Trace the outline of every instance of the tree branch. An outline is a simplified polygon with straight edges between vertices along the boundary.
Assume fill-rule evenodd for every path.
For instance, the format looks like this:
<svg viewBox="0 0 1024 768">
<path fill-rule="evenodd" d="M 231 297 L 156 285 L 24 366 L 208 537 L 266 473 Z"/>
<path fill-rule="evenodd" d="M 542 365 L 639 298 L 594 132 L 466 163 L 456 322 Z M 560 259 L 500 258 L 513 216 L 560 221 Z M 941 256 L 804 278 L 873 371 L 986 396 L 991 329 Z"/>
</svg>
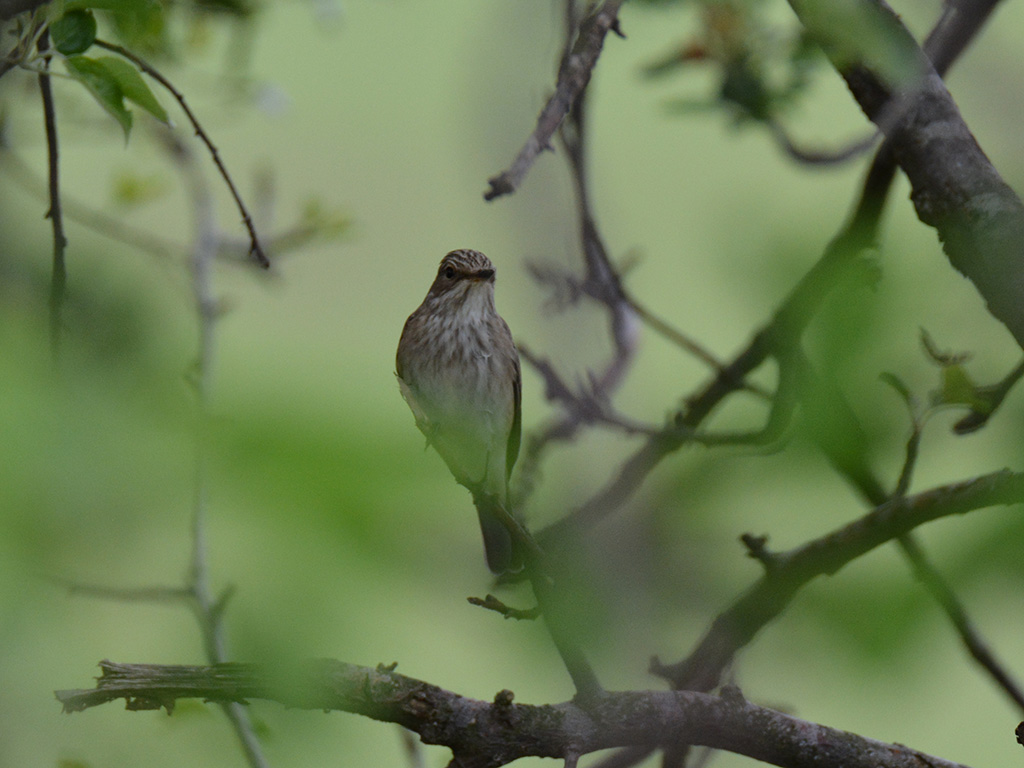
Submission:
<svg viewBox="0 0 1024 768">
<path fill-rule="evenodd" d="M 961 639 L 969 654 L 1019 708 L 1024 709 L 1024 692 L 1018 684 L 995 656 L 970 619 L 956 595 L 930 562 L 913 537 L 908 536 L 900 538 L 900 545 L 912 567 L 915 576 L 939 604 Z"/>
<path fill-rule="evenodd" d="M 49 207 L 46 215 L 51 221 L 53 245 L 53 251 L 49 306 L 50 334 L 51 349 L 56 357 L 60 348 L 63 312 L 67 291 L 67 274 L 65 256 L 67 241 L 64 231 L 61 205 L 58 137 L 48 58 L 42 60 L 43 71 L 37 76 L 42 99 L 45 131 L 48 154 L 48 187 Z M 36 47 L 42 52 L 49 47 L 48 31 L 42 30 Z"/>
<path fill-rule="evenodd" d="M 220 157 L 218 150 L 188 105 L 183 94 L 166 78 L 157 70 L 142 58 L 119 45 L 96 39 L 95 45 L 118 54 L 132 62 L 144 72 L 162 85 L 176 100 L 191 124 L 195 133 L 207 148 L 237 207 L 250 237 L 250 254 L 259 266 L 265 269 L 271 266 L 261 244 L 251 216 L 226 167 Z"/>
<path fill-rule="evenodd" d="M 721 674 L 737 653 L 769 622 L 781 613 L 805 584 L 819 575 L 831 575 L 853 560 L 880 545 L 898 538 L 927 522 L 992 506 L 1024 503 L 1024 474 L 1003 470 L 954 484 L 937 487 L 924 492 L 887 501 L 853 522 L 791 551 L 773 554 L 772 565 L 752 587 L 716 618 L 709 630 L 689 657 L 678 663 L 666 666 L 655 660 L 651 671 L 669 680 L 677 687 L 708 691 L 717 685 Z"/>
<path fill-rule="evenodd" d="M 606 34 L 610 30 L 617 30 L 617 15 L 623 0 L 605 0 L 601 8 L 582 21 L 576 42 L 561 63 L 555 90 L 538 117 L 537 124 L 509 168 L 488 180 L 490 187 L 484 194 L 484 199 L 489 201 L 501 196 L 515 192 L 541 152 L 550 148 L 552 138 L 573 105 L 586 88 L 601 52 Z"/>
<path fill-rule="evenodd" d="M 860 255 L 877 241 L 880 217 L 894 179 L 896 166 L 891 139 L 886 139 L 875 154 L 851 214 L 842 228 L 828 245 L 818 262 L 804 275 L 765 325 L 755 332 L 746 347 L 724 366 L 704 388 L 687 398 L 685 407 L 665 429 L 651 436 L 622 466 L 613 480 L 566 517 L 538 533 L 538 540 L 548 551 L 557 546 L 555 542 L 575 538 L 580 528 L 587 527 L 616 509 L 630 497 L 662 460 L 690 442 L 694 431 L 727 396 L 745 387 L 745 378 L 775 353 L 780 339 L 793 343 L 813 316 L 823 300 L 836 285 L 864 266 Z M 947 4 L 940 19 L 925 41 L 925 51 L 940 72 L 946 72 L 977 34 L 999 0 L 960 0 Z"/>
<path fill-rule="evenodd" d="M 181 697 L 243 703 L 255 698 L 270 699 L 290 707 L 344 711 L 399 724 L 419 734 L 422 742 L 449 747 L 455 756 L 451 764 L 463 768 L 495 768 L 526 756 L 566 759 L 612 747 L 645 745 L 672 740 L 723 749 L 786 768 L 921 768 L 958 768 L 957 764 L 898 745 L 883 743 L 753 705 L 733 687 L 722 697 L 690 691 L 635 691 L 608 693 L 585 708 L 574 702 L 536 706 L 513 703 L 511 691 L 501 691 L 492 702 L 478 701 L 394 672 L 394 665 L 368 668 L 331 660 L 315 660 L 285 671 L 244 664 L 222 664 L 209 667 L 100 663 L 102 673 L 95 689 L 54 692 L 66 712 L 76 712 L 123 697 L 130 710 L 165 708 L 170 712 Z"/>
<path fill-rule="evenodd" d="M 885 24 L 889 40 L 912 59 L 912 68 L 921 74 L 905 85 L 888 82 L 885 74 L 869 69 L 870 65 L 852 64 L 832 45 L 825 49 L 867 116 L 887 134 L 894 157 L 912 185 L 911 198 L 921 221 L 935 228 L 952 265 L 974 283 L 992 315 L 1002 322 L 1024 348 L 1024 263 L 1024 204 L 989 161 L 966 125 L 942 79 L 899 19 L 882 0 L 864 0 L 862 6 Z M 801 0 L 790 0 L 790 5 L 810 31 L 816 31 L 815 4 Z"/>
<path fill-rule="evenodd" d="M 207 659 L 211 664 L 225 662 L 228 658 L 223 628 L 224 609 L 234 589 L 227 587 L 214 597 L 210 584 L 207 541 L 210 410 L 216 354 L 216 326 L 219 310 L 213 284 L 213 267 L 219 244 L 212 197 L 204 178 L 192 154 L 176 136 L 168 132 L 168 149 L 178 160 L 177 164 L 191 189 L 195 230 L 190 261 L 193 298 L 197 324 L 197 350 L 193 381 L 197 397 L 195 429 L 192 535 L 192 553 L 188 584 Z M 264 768 L 268 765 L 247 711 L 236 702 L 224 702 L 221 707 L 236 734 L 251 768 Z"/>
</svg>

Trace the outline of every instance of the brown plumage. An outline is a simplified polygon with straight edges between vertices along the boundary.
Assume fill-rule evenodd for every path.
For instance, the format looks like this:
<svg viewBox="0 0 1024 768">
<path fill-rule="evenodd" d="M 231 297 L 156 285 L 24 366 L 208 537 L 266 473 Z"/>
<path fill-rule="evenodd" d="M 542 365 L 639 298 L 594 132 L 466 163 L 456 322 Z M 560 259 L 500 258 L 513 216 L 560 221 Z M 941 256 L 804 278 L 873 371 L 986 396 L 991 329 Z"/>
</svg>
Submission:
<svg viewBox="0 0 1024 768">
<path fill-rule="evenodd" d="M 489 259 L 478 251 L 463 249 L 446 254 L 424 301 L 406 321 L 397 350 L 396 369 L 401 392 L 413 412 L 418 427 L 445 462 L 455 478 L 472 492 L 482 529 L 488 566 L 498 574 L 518 565 L 511 534 L 505 522 L 512 518 L 508 502 L 508 480 L 519 451 L 521 432 L 521 378 L 519 358 L 509 328 L 494 306 L 495 269 Z"/>
</svg>

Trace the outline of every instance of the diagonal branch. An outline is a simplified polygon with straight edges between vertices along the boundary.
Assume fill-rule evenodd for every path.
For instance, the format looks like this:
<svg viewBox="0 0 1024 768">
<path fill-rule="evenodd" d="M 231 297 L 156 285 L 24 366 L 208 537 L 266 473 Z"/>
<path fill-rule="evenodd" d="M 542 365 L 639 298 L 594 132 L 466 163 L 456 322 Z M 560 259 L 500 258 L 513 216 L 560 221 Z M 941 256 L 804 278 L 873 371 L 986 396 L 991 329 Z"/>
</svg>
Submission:
<svg viewBox="0 0 1024 768">
<path fill-rule="evenodd" d="M 866 115 L 887 134 L 893 155 L 911 183 L 911 198 L 921 221 L 935 228 L 951 264 L 973 282 L 994 317 L 1001 321 L 1024 348 L 1024 251 L 1024 204 L 998 173 L 975 140 L 937 71 L 895 14 L 882 0 L 862 0 L 861 5 L 885 25 L 886 39 L 912 60 L 912 68 L 920 74 L 908 84 L 891 85 L 885 74 L 861 64 L 852 64 L 831 45 L 825 49 Z M 807 0 L 790 0 L 791 7 L 812 33 L 822 15 L 817 3 Z"/>
<path fill-rule="evenodd" d="M 1024 474 L 1003 470 L 954 484 L 938 487 L 913 495 L 891 499 L 857 520 L 789 552 L 772 554 L 769 567 L 759 581 L 716 618 L 706 635 L 687 659 L 672 665 L 653 664 L 653 671 L 679 687 L 706 691 L 717 685 L 721 674 L 737 653 L 768 623 L 784 610 L 803 586 L 817 576 L 833 574 L 853 560 L 878 546 L 898 538 L 927 522 L 992 506 L 1024 503 Z"/>
<path fill-rule="evenodd" d="M 259 239 L 251 216 L 226 167 L 220 157 L 218 149 L 201 125 L 189 106 L 183 94 L 165 77 L 145 60 L 122 46 L 97 39 L 95 45 L 118 54 L 131 61 L 144 72 L 162 85 L 176 100 L 191 124 L 196 134 L 207 148 L 239 211 L 250 237 L 250 254 L 259 266 L 265 269 L 269 268 L 270 264 Z"/>
<path fill-rule="evenodd" d="M 612 262 L 598 228 L 590 203 L 587 176 L 587 149 L 585 81 L 567 106 L 567 113 L 561 121 L 559 135 L 564 147 L 576 194 L 584 272 L 583 278 L 555 276 L 569 284 L 574 294 L 588 297 L 604 305 L 609 314 L 609 332 L 614 350 L 601 372 L 590 374 L 590 396 L 561 398 L 565 413 L 529 437 L 520 467 L 520 494 L 524 499 L 532 488 L 544 450 L 555 440 L 571 440 L 585 424 L 592 423 L 599 414 L 609 417 L 609 409 L 604 407 L 624 380 L 635 357 L 638 337 L 636 314 L 624 292 L 619 274 Z M 609 24 L 609 28 L 617 31 L 617 5 L 607 1 L 598 13 L 585 20 L 578 31 L 576 0 L 565 0 L 565 46 L 559 78 L 560 86 L 564 74 L 571 71 L 581 54 L 577 53 L 582 40 L 587 40 L 594 51 L 594 64 L 603 38 L 593 39 L 594 25 Z M 559 390 L 564 394 L 570 393 L 550 365 L 525 354 L 547 381 L 549 395 Z M 536 266 L 531 269 L 538 280 L 553 279 L 543 268 Z M 636 427 L 616 418 L 607 420 L 630 430 Z"/>
<path fill-rule="evenodd" d="M 209 667 L 166 666 L 101 662 L 102 674 L 95 689 L 54 692 L 67 713 L 124 698 L 128 709 L 172 709 L 179 698 L 199 698 L 217 702 L 246 702 L 254 698 L 270 699 L 291 707 L 344 711 L 399 724 L 419 734 L 422 742 L 449 747 L 455 756 L 451 764 L 466 768 L 495 768 L 522 757 L 533 756 L 574 760 L 581 755 L 618 746 L 640 746 L 670 739 L 723 749 L 786 768 L 921 768 L 958 768 L 957 764 L 898 745 L 888 744 L 789 716 L 748 702 L 737 689 L 729 687 L 719 697 L 691 691 L 631 691 L 608 693 L 584 708 L 575 702 L 539 706 L 516 704 L 510 691 L 500 691 L 492 702 L 476 700 L 394 672 L 394 665 L 367 668 L 332 660 L 316 660 L 282 670 L 246 664 L 222 664 Z"/>
<path fill-rule="evenodd" d="M 745 387 L 745 378 L 776 353 L 779 341 L 795 342 L 826 296 L 840 282 L 864 267 L 861 254 L 876 243 L 881 213 L 888 199 L 896 168 L 892 140 L 886 139 L 878 149 L 867 173 L 857 201 L 847 222 L 828 245 L 820 259 L 800 280 L 767 323 L 755 332 L 747 346 L 727 364 L 718 368 L 716 375 L 705 387 L 688 398 L 685 407 L 665 429 L 652 436 L 625 462 L 612 480 L 571 514 L 537 534 L 542 546 L 551 550 L 553 541 L 573 539 L 581 527 L 589 526 L 614 511 L 636 491 L 661 461 L 691 441 L 692 434 L 729 395 Z M 946 72 L 978 33 L 999 0 L 959 0 L 946 5 L 942 16 L 925 41 L 925 51 L 940 72 Z"/>
<path fill-rule="evenodd" d="M 1024 709 L 1024 692 L 998 659 L 976 629 L 956 595 L 930 562 L 913 537 L 908 536 L 900 539 L 900 545 L 910 564 L 916 577 L 940 605 L 957 632 L 971 657 L 981 666 L 1000 688 L 1019 708 Z"/>
<path fill-rule="evenodd" d="M 592 15 L 583 20 L 575 44 L 561 62 L 555 90 L 538 117 L 537 124 L 509 168 L 488 180 L 490 187 L 484 194 L 484 199 L 489 201 L 501 196 L 515 192 L 541 152 L 551 147 L 551 141 L 562 122 L 588 84 L 609 30 L 618 32 L 618 12 L 623 0 L 605 0 L 604 4 Z"/>
</svg>

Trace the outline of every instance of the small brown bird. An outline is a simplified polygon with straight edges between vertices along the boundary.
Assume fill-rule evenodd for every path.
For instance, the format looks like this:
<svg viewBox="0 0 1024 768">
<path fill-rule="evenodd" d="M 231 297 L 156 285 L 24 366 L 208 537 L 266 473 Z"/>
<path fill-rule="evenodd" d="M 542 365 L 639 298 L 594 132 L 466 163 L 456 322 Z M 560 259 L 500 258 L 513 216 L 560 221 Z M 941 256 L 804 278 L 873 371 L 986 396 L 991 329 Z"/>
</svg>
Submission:
<svg viewBox="0 0 1024 768">
<path fill-rule="evenodd" d="M 401 393 L 414 414 L 417 426 L 446 463 L 457 482 L 471 491 L 478 513 L 489 569 L 498 574 L 519 566 L 507 522 L 513 519 L 508 500 L 508 479 L 518 455 L 521 436 L 521 375 L 519 358 L 508 326 L 496 311 L 494 300 L 495 268 L 489 259 L 477 250 L 459 249 L 446 254 L 424 301 L 407 319 L 397 349 L 396 368 Z"/>
</svg>

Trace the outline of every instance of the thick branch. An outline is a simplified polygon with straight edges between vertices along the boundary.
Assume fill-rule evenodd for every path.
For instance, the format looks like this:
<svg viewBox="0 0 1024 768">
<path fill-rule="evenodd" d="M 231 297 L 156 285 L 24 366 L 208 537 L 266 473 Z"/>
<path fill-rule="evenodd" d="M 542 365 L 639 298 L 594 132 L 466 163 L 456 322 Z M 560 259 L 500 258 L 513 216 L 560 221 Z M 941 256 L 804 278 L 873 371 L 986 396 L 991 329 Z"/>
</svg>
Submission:
<svg viewBox="0 0 1024 768">
<path fill-rule="evenodd" d="M 804 275 L 767 324 L 755 333 L 746 347 L 728 364 L 717 368 L 717 374 L 702 390 L 687 398 L 685 410 L 676 416 L 676 424 L 684 429 L 669 428 L 650 437 L 626 462 L 612 481 L 570 515 L 539 533 L 538 540 L 548 550 L 553 549 L 556 542 L 576 539 L 580 528 L 586 528 L 616 509 L 629 498 L 663 459 L 691 441 L 692 434 L 724 399 L 745 386 L 745 378 L 776 352 L 779 339 L 793 344 L 831 289 L 862 267 L 859 257 L 863 250 L 875 244 L 881 214 L 894 177 L 895 165 L 891 140 L 887 139 L 880 147 L 869 169 L 858 200 L 848 221 L 829 245 L 818 262 Z M 946 5 L 943 15 L 925 42 L 925 50 L 940 72 L 945 72 L 965 49 L 988 18 L 998 0 L 960 0 Z"/>
<path fill-rule="evenodd" d="M 196 667 L 101 663 L 102 674 L 95 689 L 55 692 L 68 713 L 124 697 L 129 709 L 171 708 L 178 698 L 198 698 L 220 702 L 243 702 L 255 698 L 270 699 L 292 707 L 345 711 L 401 725 L 419 734 L 423 742 L 451 747 L 455 757 L 452 764 L 466 768 L 494 768 L 525 756 L 568 758 L 608 748 L 678 741 L 723 749 L 787 768 L 921 768 L 957 768 L 956 764 L 897 745 L 883 743 L 755 706 L 732 687 L 721 697 L 689 691 L 632 691 L 606 694 L 585 709 L 573 702 L 539 706 L 515 704 L 509 691 L 500 692 L 493 703 L 471 699 L 395 672 L 392 665 L 373 669 L 331 660 L 316 660 L 281 675 L 256 665 L 236 664 Z"/>
<path fill-rule="evenodd" d="M 853 560 L 876 547 L 906 534 L 918 526 L 937 519 L 997 505 L 1024 503 L 1024 474 L 1004 470 L 956 484 L 938 487 L 918 494 L 894 499 L 879 506 L 860 519 L 789 552 L 772 554 L 771 565 L 761 579 L 716 619 L 703 639 L 687 659 L 670 666 L 657 665 L 654 671 L 682 689 L 708 690 L 717 685 L 721 674 L 741 648 L 748 644 L 756 633 L 785 609 L 799 590 L 812 579 L 820 575 L 831 575 Z"/>
</svg>

